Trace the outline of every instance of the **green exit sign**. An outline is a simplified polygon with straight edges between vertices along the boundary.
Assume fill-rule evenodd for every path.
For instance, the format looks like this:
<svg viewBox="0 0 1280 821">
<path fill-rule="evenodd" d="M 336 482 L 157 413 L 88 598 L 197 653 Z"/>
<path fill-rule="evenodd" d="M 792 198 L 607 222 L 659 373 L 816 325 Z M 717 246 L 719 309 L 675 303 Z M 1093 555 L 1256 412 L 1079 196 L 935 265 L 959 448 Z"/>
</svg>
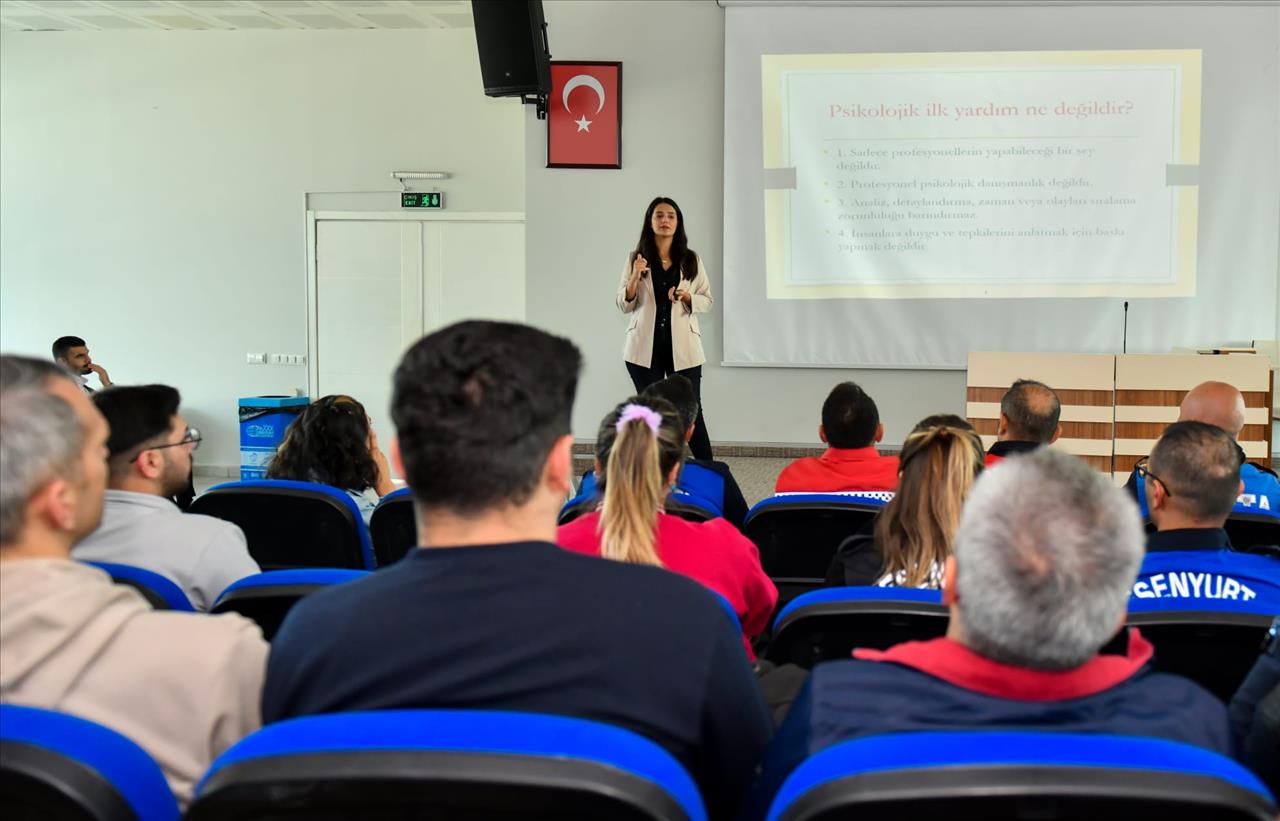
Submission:
<svg viewBox="0 0 1280 821">
<path fill-rule="evenodd" d="M 402 208 L 443 208 L 443 194 L 439 192 L 403 192 L 401 203 Z"/>
</svg>

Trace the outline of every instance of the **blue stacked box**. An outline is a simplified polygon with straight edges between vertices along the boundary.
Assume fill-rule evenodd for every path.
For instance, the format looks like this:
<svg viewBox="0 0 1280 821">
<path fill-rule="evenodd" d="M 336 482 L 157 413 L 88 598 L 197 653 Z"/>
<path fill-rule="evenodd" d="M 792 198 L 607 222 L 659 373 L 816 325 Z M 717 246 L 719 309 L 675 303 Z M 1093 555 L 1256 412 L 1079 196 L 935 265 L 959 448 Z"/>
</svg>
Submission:
<svg viewBox="0 0 1280 821">
<path fill-rule="evenodd" d="M 309 402 L 308 397 L 288 396 L 240 397 L 239 402 L 241 469 L 241 480 L 265 478 L 267 466 L 282 440 L 289 425 Z"/>
</svg>

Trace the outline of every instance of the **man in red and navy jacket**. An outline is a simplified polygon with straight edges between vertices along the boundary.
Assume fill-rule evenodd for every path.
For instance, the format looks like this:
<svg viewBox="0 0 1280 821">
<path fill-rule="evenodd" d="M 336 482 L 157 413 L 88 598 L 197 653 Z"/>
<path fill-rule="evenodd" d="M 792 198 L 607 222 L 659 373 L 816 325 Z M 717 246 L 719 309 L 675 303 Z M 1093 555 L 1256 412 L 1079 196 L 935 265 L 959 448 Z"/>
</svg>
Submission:
<svg viewBox="0 0 1280 821">
<path fill-rule="evenodd" d="M 1124 656 L 1098 653 L 1122 626 L 1131 589 L 1143 555 L 1143 532 L 1135 506 L 1125 494 L 1080 459 L 1054 449 L 1041 448 L 982 475 L 966 503 L 943 585 L 943 600 L 951 609 L 946 638 L 901 644 L 886 651 L 855 650 L 854 659 L 817 665 L 770 747 L 748 803 L 754 817 L 761 817 L 786 776 L 807 757 L 835 743 L 861 736 L 914 731 L 993 729 L 1053 730 L 1162 737 L 1232 754 L 1228 712 L 1220 701 L 1191 681 L 1151 670 L 1152 646 L 1132 629 Z"/>
<path fill-rule="evenodd" d="M 1015 454 L 1029 452 L 1057 440 L 1063 431 L 1059 421 L 1061 409 L 1059 397 L 1051 388 L 1041 382 L 1020 379 L 1015 382 L 1002 398 L 996 441 L 989 449 L 984 460 L 985 467 L 990 467 Z"/>
</svg>

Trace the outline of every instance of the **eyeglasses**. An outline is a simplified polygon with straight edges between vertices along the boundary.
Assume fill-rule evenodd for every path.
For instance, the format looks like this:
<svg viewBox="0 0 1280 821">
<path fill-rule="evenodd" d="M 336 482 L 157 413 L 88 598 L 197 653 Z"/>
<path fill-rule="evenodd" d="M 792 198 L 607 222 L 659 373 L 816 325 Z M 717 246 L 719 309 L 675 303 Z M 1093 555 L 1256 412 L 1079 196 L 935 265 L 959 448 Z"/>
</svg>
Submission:
<svg viewBox="0 0 1280 821">
<path fill-rule="evenodd" d="M 1151 472 L 1147 465 L 1149 457 L 1144 457 L 1135 463 L 1134 470 L 1145 480 L 1158 481 L 1163 488 L 1166 496 L 1172 498 L 1174 495 L 1166 482 Z"/>
<path fill-rule="evenodd" d="M 177 442 L 144 447 L 130 461 L 135 461 L 145 452 L 149 450 L 163 449 L 168 448 L 188 445 L 192 445 L 192 452 L 197 451 L 202 440 L 202 436 L 199 430 L 193 427 L 187 427 L 183 438 Z"/>
</svg>

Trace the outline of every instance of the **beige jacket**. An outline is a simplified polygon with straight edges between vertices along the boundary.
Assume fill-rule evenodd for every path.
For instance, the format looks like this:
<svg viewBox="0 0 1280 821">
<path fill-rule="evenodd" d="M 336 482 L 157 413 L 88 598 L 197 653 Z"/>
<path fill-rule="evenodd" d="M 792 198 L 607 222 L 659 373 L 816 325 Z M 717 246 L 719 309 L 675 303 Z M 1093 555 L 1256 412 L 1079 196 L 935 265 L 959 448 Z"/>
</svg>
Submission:
<svg viewBox="0 0 1280 821">
<path fill-rule="evenodd" d="M 107 726 L 134 740 L 159 762 L 180 804 L 185 808 L 198 781 L 215 757 L 236 741 L 260 726 L 260 697 L 268 649 L 257 626 L 242 617 L 152 611 L 143 598 L 131 588 L 115 585 L 103 571 L 77 562 L 55 559 L 15 559 L 0 562 L 0 701 L 68 712 Z"/>
<path fill-rule="evenodd" d="M 697 314 L 711 312 L 713 301 L 707 275 L 699 255 L 696 277 L 685 288 L 691 292 L 691 307 L 678 302 L 672 306 L 671 329 L 674 367 L 678 371 L 702 365 L 705 360 Z M 656 307 L 652 275 L 647 275 L 640 280 L 634 300 L 626 301 L 626 285 L 631 275 L 632 255 L 623 270 L 616 297 L 617 308 L 630 317 L 623 348 L 624 361 L 649 367 L 653 356 L 653 337 Z M 666 300 L 668 295 L 662 294 L 659 298 Z"/>
</svg>

